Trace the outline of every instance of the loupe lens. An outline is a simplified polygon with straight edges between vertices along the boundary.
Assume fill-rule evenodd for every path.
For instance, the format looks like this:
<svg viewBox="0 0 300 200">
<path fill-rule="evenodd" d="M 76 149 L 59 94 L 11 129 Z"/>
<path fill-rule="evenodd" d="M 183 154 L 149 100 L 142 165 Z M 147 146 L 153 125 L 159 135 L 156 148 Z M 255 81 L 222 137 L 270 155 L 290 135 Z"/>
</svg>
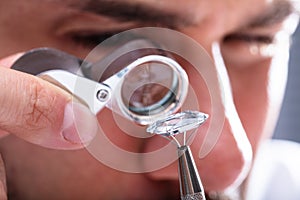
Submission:
<svg viewBox="0 0 300 200">
<path fill-rule="evenodd" d="M 128 106 L 128 109 L 132 112 L 136 114 L 147 115 L 156 114 L 162 111 L 176 100 L 176 95 L 178 88 L 178 78 L 176 74 L 172 68 L 163 63 L 155 62 L 148 62 L 136 67 L 125 76 L 121 91 L 121 94 L 124 104 Z"/>
<path fill-rule="evenodd" d="M 168 57 L 159 55 L 147 55 L 136 60 L 124 69 L 129 71 L 122 77 L 122 81 L 120 83 L 119 91 L 115 94 L 114 99 L 118 102 L 121 112 L 134 121 L 140 124 L 145 125 L 152 123 L 157 120 L 173 113 L 179 109 L 186 97 L 188 89 L 188 78 L 186 73 L 176 61 Z"/>
</svg>

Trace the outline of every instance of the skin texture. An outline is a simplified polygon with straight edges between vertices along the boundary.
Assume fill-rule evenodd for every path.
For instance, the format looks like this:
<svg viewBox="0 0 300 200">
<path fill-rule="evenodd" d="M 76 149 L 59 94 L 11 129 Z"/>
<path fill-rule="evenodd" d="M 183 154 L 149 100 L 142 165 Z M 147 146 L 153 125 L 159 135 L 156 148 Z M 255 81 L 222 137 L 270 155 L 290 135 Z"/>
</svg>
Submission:
<svg viewBox="0 0 300 200">
<path fill-rule="evenodd" d="M 46 46 L 53 47 L 84 58 L 95 44 L 91 42 L 74 41 L 72 36 L 80 36 L 84 33 L 96 33 L 100 35 L 104 32 L 115 32 L 143 26 L 159 26 L 171 28 L 181 32 L 192 38 L 204 47 L 212 57 L 212 44 L 218 43 L 228 72 L 220 75 L 230 79 L 232 98 L 229 90 L 224 104 L 219 107 L 226 117 L 220 137 L 212 151 L 204 158 L 195 158 L 206 191 L 222 191 L 236 181 L 248 163 L 249 154 L 237 137 L 244 134 L 248 137 L 254 155 L 261 140 L 270 135 L 280 106 L 284 85 L 279 86 L 270 81 L 275 77 L 284 77 L 286 73 L 286 46 L 281 44 L 273 44 L 283 47 L 276 63 L 272 63 L 273 56 L 266 56 L 249 50 L 251 46 L 258 47 L 272 45 L 260 40 L 254 40 L 255 36 L 275 37 L 279 31 L 284 29 L 283 24 L 285 16 L 268 24 L 253 23 L 263 21 L 261 16 L 271 10 L 274 3 L 284 1 L 251 0 L 247 1 L 219 0 L 206 1 L 202 0 L 173 1 L 171 6 L 169 1 L 148 0 L 119 1 L 131 6 L 140 4 L 159 13 L 170 13 L 176 16 L 185 16 L 185 19 L 175 23 L 172 17 L 162 23 L 151 20 L 144 22 L 139 18 L 123 18 L 117 15 L 104 16 L 94 11 L 89 11 L 85 1 L 45 1 L 29 0 L 25 1 L 3 0 L 0 4 L 0 58 L 2 58 L 0 72 L 2 77 L 0 81 L 0 134 L 7 135 L 0 140 L 0 149 L 6 172 L 7 188 L 9 199 L 171 199 L 178 198 L 179 192 L 177 169 L 176 162 L 158 171 L 139 174 L 121 172 L 108 167 L 95 159 L 84 147 L 94 135 L 95 129 L 92 125 L 81 125 L 91 133 L 84 143 L 62 134 L 65 129 L 69 136 L 77 133 L 72 125 L 65 125 L 66 107 L 71 98 L 69 94 L 48 82 L 35 77 L 8 69 L 17 57 L 7 57 L 33 48 Z M 156 136 L 146 140 L 134 138 L 122 133 L 116 124 L 110 111 L 105 109 L 97 116 L 98 120 L 112 142 L 126 150 L 139 153 L 151 151 L 166 141 Z M 211 107 L 207 90 L 202 84 L 203 79 L 195 74 L 191 67 L 183 66 L 189 75 L 190 81 L 195 90 L 203 112 L 210 113 Z M 191 147 L 193 152 L 199 152 L 206 131 L 210 123 L 210 119 L 198 133 Z M 91 122 L 96 120 L 80 105 L 76 112 L 83 113 Z M 109 5 L 104 4 L 102 12 L 109 9 Z M 286 31 L 284 35 L 288 37 L 290 32 Z M 141 160 L 147 166 L 147 160 Z M 103 5 L 99 2 L 93 5 Z"/>
</svg>

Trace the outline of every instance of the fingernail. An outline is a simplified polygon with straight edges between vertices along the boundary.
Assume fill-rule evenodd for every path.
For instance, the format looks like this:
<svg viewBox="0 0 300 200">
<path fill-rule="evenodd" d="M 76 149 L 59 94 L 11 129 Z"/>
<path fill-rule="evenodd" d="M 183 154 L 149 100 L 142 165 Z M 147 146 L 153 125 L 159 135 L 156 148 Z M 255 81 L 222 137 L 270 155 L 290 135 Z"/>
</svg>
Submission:
<svg viewBox="0 0 300 200">
<path fill-rule="evenodd" d="M 75 102 L 71 102 L 66 105 L 64 115 L 64 119 L 63 123 L 62 134 L 65 140 L 72 143 L 79 144 L 86 144 L 90 142 L 94 137 L 96 135 L 98 126 L 98 122 L 96 116 L 92 114 L 88 108 L 82 104 Z"/>
</svg>

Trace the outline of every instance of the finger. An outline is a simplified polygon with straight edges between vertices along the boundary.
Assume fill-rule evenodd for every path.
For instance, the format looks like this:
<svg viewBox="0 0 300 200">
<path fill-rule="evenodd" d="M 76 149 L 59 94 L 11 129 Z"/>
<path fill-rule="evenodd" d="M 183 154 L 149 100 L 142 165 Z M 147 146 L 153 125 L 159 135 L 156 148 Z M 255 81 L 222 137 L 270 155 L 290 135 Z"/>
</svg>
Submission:
<svg viewBox="0 0 300 200">
<path fill-rule="evenodd" d="M 1 59 L 0 60 L 0 66 L 3 67 L 10 68 L 15 61 L 23 55 L 23 53 L 18 53 L 13 55 L 12 55 L 8 57 Z M 0 139 L 8 135 L 10 134 L 6 131 L 0 129 Z"/>
<path fill-rule="evenodd" d="M 6 179 L 6 175 L 4 163 L 1 154 L 0 157 L 0 199 L 3 200 L 7 200 L 7 190 Z"/>
<path fill-rule="evenodd" d="M 10 69 L 0 67 L 0 72 L 1 76 L 0 83 L 0 129 L 16 135 L 21 138 L 33 143 L 52 148 L 67 149 L 81 148 L 90 142 L 96 133 L 97 129 L 97 122 L 95 117 L 86 107 L 81 104 L 72 102 L 72 96 L 68 93 L 48 82 L 37 77 Z"/>
</svg>

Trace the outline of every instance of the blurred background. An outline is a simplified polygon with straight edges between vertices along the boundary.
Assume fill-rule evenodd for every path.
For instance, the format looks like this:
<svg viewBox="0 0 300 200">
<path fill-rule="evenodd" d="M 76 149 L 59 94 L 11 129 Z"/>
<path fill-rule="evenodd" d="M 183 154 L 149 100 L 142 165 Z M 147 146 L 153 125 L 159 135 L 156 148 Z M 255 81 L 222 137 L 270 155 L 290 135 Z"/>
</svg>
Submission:
<svg viewBox="0 0 300 200">
<path fill-rule="evenodd" d="M 273 137 L 279 139 L 284 139 L 296 141 L 300 143 L 300 66 L 300 27 L 299 25 L 292 39 L 292 44 L 290 57 L 289 70 L 289 78 L 288 78 L 286 94 L 283 102 L 283 106 L 281 112 L 277 126 Z"/>
</svg>

